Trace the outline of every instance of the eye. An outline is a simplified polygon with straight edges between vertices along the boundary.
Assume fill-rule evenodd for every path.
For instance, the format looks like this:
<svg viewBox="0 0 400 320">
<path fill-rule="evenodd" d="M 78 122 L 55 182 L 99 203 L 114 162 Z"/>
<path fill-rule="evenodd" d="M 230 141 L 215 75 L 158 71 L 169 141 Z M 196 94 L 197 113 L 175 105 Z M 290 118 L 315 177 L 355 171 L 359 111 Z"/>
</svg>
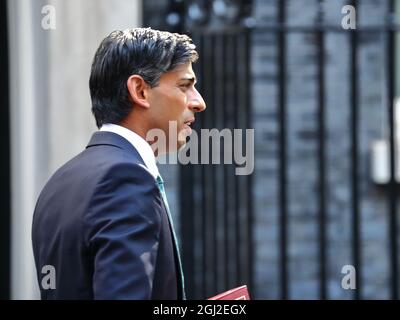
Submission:
<svg viewBox="0 0 400 320">
<path fill-rule="evenodd" d="M 191 83 L 186 83 L 184 84 L 180 84 L 182 85 L 178 86 L 184 90 L 186 90 L 190 88 L 191 87 Z"/>
</svg>

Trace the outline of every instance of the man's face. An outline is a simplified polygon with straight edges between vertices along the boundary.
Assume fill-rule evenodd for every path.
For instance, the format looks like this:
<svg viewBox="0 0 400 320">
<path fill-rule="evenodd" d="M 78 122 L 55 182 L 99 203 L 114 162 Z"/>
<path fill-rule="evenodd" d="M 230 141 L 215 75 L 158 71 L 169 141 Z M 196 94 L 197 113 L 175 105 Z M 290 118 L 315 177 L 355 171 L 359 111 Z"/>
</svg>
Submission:
<svg viewBox="0 0 400 320">
<path fill-rule="evenodd" d="M 177 138 L 177 149 L 181 148 L 186 142 L 186 138 L 191 132 L 190 125 L 195 121 L 195 113 L 204 111 L 206 107 L 205 103 L 202 97 L 195 87 L 196 78 L 192 68 L 191 62 L 179 66 L 173 70 L 166 73 L 161 76 L 158 86 L 152 88 L 149 92 L 148 100 L 150 104 L 149 110 L 153 128 L 158 128 L 164 131 L 167 141 L 166 152 L 176 151 L 174 145 L 169 145 L 169 136 Z M 177 132 L 169 132 L 169 121 L 173 121 L 177 124 L 171 128 L 177 128 Z"/>
</svg>

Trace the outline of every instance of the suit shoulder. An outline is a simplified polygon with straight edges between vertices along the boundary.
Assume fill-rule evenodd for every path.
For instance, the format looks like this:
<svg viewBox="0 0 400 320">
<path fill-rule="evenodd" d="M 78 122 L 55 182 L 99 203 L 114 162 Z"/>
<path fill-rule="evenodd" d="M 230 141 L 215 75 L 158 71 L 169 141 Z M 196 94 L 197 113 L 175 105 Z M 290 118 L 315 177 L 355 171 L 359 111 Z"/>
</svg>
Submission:
<svg viewBox="0 0 400 320">
<path fill-rule="evenodd" d="M 99 229 L 109 224 L 123 228 L 136 225 L 140 225 L 145 220 L 147 225 L 154 225 L 158 235 L 161 224 L 163 209 L 162 199 L 155 179 L 146 168 L 141 165 L 127 162 L 120 162 L 109 167 L 107 171 L 98 182 L 90 200 L 85 220 L 87 224 L 89 232 L 87 240 L 93 239 L 93 235 L 98 233 Z"/>
<path fill-rule="evenodd" d="M 154 176 L 150 172 L 144 164 L 138 163 L 134 163 L 127 161 L 117 161 L 119 162 L 109 163 L 108 165 L 104 170 L 100 183 L 107 181 L 113 180 L 118 181 L 129 181 L 134 184 L 150 184 L 156 186 L 156 180 Z"/>
</svg>

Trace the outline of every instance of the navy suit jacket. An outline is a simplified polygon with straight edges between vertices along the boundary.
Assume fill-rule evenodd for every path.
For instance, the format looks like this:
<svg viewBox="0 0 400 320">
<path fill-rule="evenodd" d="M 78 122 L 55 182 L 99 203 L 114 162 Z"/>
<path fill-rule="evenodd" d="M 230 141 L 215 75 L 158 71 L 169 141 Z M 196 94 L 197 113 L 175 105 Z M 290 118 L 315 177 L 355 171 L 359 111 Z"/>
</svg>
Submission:
<svg viewBox="0 0 400 320">
<path fill-rule="evenodd" d="M 32 228 L 33 249 L 39 284 L 42 299 L 182 299 L 182 293 L 176 248 L 172 236 L 166 208 L 154 177 L 150 174 L 136 149 L 124 138 L 114 133 L 98 131 L 94 134 L 86 149 L 59 169 L 49 180 L 40 194 L 35 209 Z M 46 264 L 55 268 L 55 290 L 47 286 L 49 273 Z"/>
</svg>

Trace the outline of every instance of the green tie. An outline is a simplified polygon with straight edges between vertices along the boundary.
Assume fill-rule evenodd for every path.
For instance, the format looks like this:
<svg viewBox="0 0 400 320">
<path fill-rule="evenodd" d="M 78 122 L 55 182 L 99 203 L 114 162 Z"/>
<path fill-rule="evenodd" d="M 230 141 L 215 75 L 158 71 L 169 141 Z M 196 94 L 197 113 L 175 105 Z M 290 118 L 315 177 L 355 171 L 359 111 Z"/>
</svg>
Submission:
<svg viewBox="0 0 400 320">
<path fill-rule="evenodd" d="M 177 238 L 176 236 L 172 218 L 170 211 L 166 194 L 162 177 L 159 174 L 157 177 L 157 182 L 159 189 L 164 201 L 165 207 L 166 207 L 169 220 L 171 227 L 173 238 L 174 243 L 176 248 L 178 261 L 181 280 L 182 288 L 182 297 L 184 301 L 186 299 L 184 283 L 184 278 L 183 271 L 180 254 L 178 244 Z"/>
</svg>

